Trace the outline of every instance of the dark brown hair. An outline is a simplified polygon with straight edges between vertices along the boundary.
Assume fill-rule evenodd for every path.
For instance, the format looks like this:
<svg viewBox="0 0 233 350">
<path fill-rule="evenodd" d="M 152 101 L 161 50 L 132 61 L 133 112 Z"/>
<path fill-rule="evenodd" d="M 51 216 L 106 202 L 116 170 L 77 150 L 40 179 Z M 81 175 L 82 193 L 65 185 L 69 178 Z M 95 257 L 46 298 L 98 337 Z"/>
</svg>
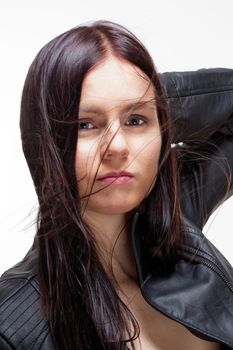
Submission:
<svg viewBox="0 0 233 350">
<path fill-rule="evenodd" d="M 147 263 L 153 274 L 155 267 L 158 273 L 169 273 L 175 263 L 180 240 L 180 210 L 177 192 L 177 172 L 176 161 L 171 149 L 171 129 L 167 106 L 162 86 L 151 57 L 141 42 L 129 31 L 120 25 L 107 21 L 99 21 L 92 23 L 78 26 L 58 36 L 43 47 L 34 60 L 29 70 L 23 90 L 20 122 L 23 150 L 33 179 L 39 202 L 36 237 L 39 260 L 39 273 L 41 297 L 41 304 L 51 330 L 55 347 L 62 350 L 79 349 L 122 349 L 126 340 L 132 341 L 138 334 L 137 322 L 127 307 L 120 299 L 101 265 L 91 233 L 83 221 L 80 212 L 80 206 L 75 169 L 75 157 L 77 138 L 77 119 L 82 83 L 86 73 L 102 60 L 110 53 L 140 68 L 146 75 L 154 86 L 159 121 L 162 132 L 162 145 L 157 180 L 151 192 L 145 199 L 143 212 L 140 217 L 145 223 L 147 229 L 143 236 L 143 247 L 148 257 Z M 135 332 L 131 334 L 129 322 L 133 325 Z"/>
</svg>

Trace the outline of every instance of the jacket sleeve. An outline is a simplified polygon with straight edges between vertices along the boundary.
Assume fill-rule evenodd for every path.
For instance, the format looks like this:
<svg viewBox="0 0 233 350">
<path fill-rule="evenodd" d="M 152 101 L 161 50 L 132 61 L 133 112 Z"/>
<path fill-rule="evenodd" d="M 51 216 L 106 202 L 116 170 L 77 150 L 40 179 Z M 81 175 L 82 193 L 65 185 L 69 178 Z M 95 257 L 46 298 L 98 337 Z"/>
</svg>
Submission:
<svg viewBox="0 0 233 350">
<path fill-rule="evenodd" d="M 3 350 L 13 350 L 16 348 L 12 347 L 0 334 L 0 349 Z"/>
<path fill-rule="evenodd" d="M 212 212 L 226 199 L 233 193 L 233 183 L 232 179 L 233 169 L 233 69 L 215 68 L 186 72 L 174 72 L 164 73 L 160 75 L 165 91 L 169 106 L 173 129 L 173 140 L 174 144 L 178 144 L 174 150 L 179 158 L 180 180 L 180 197 L 182 210 L 184 215 L 202 229 Z"/>
</svg>

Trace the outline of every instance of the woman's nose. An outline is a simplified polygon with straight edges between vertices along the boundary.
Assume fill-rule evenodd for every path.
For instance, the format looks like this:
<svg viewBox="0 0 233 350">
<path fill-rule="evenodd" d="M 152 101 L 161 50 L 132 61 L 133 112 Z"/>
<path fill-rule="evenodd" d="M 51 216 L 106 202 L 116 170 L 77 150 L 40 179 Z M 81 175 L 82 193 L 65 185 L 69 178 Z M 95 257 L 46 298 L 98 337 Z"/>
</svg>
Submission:
<svg viewBox="0 0 233 350">
<path fill-rule="evenodd" d="M 107 131 L 102 144 L 101 151 L 101 158 L 103 159 L 110 160 L 127 158 L 129 153 L 128 143 L 127 142 L 126 137 L 120 127 L 116 130 L 109 130 Z"/>
</svg>

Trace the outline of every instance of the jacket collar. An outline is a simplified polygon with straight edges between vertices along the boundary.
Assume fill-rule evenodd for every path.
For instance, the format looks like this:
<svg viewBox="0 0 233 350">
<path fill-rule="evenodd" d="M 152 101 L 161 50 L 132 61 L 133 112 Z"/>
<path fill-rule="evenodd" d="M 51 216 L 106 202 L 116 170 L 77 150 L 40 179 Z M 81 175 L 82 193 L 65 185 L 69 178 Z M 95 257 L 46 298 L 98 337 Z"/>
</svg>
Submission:
<svg viewBox="0 0 233 350">
<path fill-rule="evenodd" d="M 141 242 L 140 239 L 144 225 L 141 221 L 140 214 L 136 213 L 133 220 L 131 235 L 134 255 L 138 273 L 138 280 L 142 294 L 148 303 L 164 314 L 187 327 L 192 332 L 201 338 L 214 340 L 229 346 L 233 349 L 232 325 L 233 323 L 233 268 L 229 263 L 217 249 L 203 234 L 199 229 L 185 219 L 185 225 L 188 236 L 188 242 L 179 253 L 179 260 L 174 270 L 170 275 L 162 277 L 154 274 L 151 274 L 144 262 Z"/>
</svg>

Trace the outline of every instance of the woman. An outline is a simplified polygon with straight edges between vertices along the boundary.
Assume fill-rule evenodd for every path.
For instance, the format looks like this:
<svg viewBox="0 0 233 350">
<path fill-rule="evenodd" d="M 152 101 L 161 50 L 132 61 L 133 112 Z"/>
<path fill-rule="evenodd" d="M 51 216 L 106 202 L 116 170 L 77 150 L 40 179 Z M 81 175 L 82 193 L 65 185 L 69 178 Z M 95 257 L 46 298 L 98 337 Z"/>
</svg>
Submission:
<svg viewBox="0 0 233 350">
<path fill-rule="evenodd" d="M 195 72 L 158 74 L 147 51 L 134 35 L 121 26 L 107 21 L 98 21 L 91 24 L 79 26 L 55 38 L 40 51 L 30 67 L 23 90 L 20 123 L 23 148 L 39 199 L 39 210 L 34 244 L 24 260 L 3 275 L 0 284 L 0 349 L 7 349 L 195 349 L 233 349 L 233 268 L 200 231 L 211 213 L 232 191 L 232 156 L 233 70 L 221 69 L 202 70 Z"/>
</svg>

